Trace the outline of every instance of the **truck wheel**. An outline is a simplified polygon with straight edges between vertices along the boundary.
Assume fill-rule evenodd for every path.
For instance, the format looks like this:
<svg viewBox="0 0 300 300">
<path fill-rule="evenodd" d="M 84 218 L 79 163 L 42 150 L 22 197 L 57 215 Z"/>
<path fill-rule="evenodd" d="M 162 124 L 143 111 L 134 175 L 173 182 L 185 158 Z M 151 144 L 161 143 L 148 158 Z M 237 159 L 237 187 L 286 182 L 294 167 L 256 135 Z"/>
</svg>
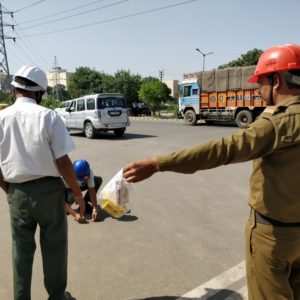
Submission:
<svg viewBox="0 0 300 300">
<path fill-rule="evenodd" d="M 116 129 L 115 128 L 114 133 L 117 137 L 122 137 L 123 136 L 125 132 L 125 128 L 118 128 L 120 129 Z"/>
<path fill-rule="evenodd" d="M 253 120 L 253 116 L 251 111 L 247 110 L 241 110 L 236 116 L 236 120 L 235 118 L 236 124 L 237 124 L 239 128 L 247 128 L 251 124 Z"/>
<path fill-rule="evenodd" d="M 185 124 L 194 126 L 197 122 L 197 117 L 194 111 L 193 110 L 189 110 L 185 112 L 184 117 L 185 120 Z"/>
<path fill-rule="evenodd" d="M 94 138 L 95 134 L 95 130 L 91 122 L 87 122 L 86 124 L 85 122 L 84 129 L 84 133 L 86 137 L 90 139 Z"/>
</svg>

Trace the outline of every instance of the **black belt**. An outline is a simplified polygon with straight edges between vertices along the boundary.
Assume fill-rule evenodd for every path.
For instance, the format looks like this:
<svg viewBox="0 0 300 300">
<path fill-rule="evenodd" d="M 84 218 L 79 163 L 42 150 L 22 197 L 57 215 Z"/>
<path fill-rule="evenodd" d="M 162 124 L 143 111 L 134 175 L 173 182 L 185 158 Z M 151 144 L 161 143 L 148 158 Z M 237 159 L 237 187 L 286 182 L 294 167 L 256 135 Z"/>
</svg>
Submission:
<svg viewBox="0 0 300 300">
<path fill-rule="evenodd" d="M 42 177 L 35 179 L 27 181 L 20 183 L 9 183 L 12 184 L 30 184 L 35 183 L 42 182 L 50 180 L 59 179 L 60 177 L 49 176 L 46 176 Z"/>
<path fill-rule="evenodd" d="M 255 210 L 255 214 L 256 222 L 258 223 L 275 226 L 278 227 L 300 227 L 300 222 L 287 223 L 279 221 L 273 219 L 268 217 L 261 214 L 256 211 Z"/>
</svg>

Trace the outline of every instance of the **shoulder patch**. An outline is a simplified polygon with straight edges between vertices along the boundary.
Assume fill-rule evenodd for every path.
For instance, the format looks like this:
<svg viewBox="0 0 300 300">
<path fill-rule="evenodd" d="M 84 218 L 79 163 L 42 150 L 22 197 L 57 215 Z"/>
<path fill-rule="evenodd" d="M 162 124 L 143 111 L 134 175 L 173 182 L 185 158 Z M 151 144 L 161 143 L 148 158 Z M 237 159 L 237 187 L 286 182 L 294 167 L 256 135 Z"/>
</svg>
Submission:
<svg viewBox="0 0 300 300">
<path fill-rule="evenodd" d="M 272 115 L 276 112 L 277 108 L 276 106 L 267 106 L 263 112 L 263 113 L 267 113 Z"/>
</svg>

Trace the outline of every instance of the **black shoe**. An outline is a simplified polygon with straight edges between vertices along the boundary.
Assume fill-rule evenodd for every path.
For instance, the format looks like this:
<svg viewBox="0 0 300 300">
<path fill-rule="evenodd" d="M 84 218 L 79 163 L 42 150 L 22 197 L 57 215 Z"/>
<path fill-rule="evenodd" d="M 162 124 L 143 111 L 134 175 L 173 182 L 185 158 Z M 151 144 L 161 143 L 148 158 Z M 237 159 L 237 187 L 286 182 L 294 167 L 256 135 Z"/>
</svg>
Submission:
<svg viewBox="0 0 300 300">
<path fill-rule="evenodd" d="M 64 294 L 63 298 L 61 299 L 64 300 L 76 300 L 76 298 L 74 298 L 71 294 L 71 293 L 66 291 Z"/>
</svg>

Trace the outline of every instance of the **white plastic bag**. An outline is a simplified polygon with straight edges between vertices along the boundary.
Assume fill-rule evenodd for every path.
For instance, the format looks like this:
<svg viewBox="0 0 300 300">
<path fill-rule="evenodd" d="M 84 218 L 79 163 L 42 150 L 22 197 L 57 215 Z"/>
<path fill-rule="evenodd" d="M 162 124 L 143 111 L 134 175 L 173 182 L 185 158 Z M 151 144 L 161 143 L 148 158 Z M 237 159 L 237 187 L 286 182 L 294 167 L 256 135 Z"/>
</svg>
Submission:
<svg viewBox="0 0 300 300">
<path fill-rule="evenodd" d="M 112 216 L 116 218 L 120 218 L 129 211 L 127 204 L 129 201 L 129 189 L 130 185 L 123 176 L 123 169 L 121 169 L 105 186 L 101 191 L 97 193 L 97 200 L 100 205 L 102 209 Z"/>
</svg>

